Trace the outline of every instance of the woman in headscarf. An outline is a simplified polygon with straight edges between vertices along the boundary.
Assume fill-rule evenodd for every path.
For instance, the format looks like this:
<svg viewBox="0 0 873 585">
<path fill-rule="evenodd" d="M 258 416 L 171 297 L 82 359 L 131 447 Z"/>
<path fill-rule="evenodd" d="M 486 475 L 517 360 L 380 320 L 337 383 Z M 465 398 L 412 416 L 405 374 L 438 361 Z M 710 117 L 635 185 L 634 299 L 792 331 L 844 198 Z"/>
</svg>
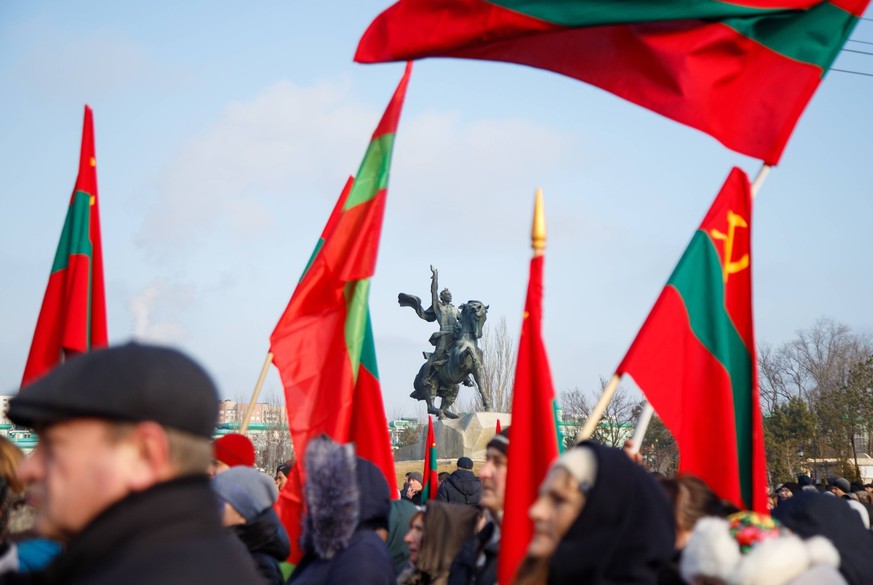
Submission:
<svg viewBox="0 0 873 585">
<path fill-rule="evenodd" d="M 515 584 L 547 583 L 554 585 L 583 583 L 587 585 L 655 585 L 659 572 L 671 558 L 675 536 L 672 509 L 661 486 L 640 466 L 629 459 L 622 450 L 585 442 L 561 455 L 553 464 L 540 489 L 540 496 L 529 511 L 535 529 L 527 555 L 517 573 Z"/>
</svg>

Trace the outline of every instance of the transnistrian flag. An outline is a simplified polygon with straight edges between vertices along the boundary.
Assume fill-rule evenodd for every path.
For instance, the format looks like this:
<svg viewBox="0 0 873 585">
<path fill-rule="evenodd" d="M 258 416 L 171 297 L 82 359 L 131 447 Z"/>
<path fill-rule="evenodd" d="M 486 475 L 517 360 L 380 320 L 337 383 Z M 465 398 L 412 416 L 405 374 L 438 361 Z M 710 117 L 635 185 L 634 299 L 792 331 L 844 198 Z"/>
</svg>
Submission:
<svg viewBox="0 0 873 585">
<path fill-rule="evenodd" d="M 375 271 L 395 135 L 411 70 L 409 64 L 372 138 L 356 178 L 344 190 L 288 305 L 270 338 L 271 352 L 284 386 L 290 433 L 296 454 L 295 477 L 282 493 L 281 515 L 294 547 L 290 560 L 295 563 L 301 555 L 298 545 L 302 512 L 302 487 L 306 446 L 311 438 L 324 434 L 341 443 L 354 442 L 358 456 L 370 461 L 383 471 L 393 497 L 397 497 L 393 456 L 379 381 L 368 301 L 370 280 Z"/>
<path fill-rule="evenodd" d="M 662 0 L 646 2 L 622 2 L 607 0 L 400 0 L 377 17 L 362 37 L 355 58 L 358 62 L 379 62 L 437 57 L 449 57 L 511 62 L 553 71 L 594 85 L 641 106 L 712 135 L 729 148 L 776 165 L 798 119 L 870 0 Z"/>
<path fill-rule="evenodd" d="M 750 184 L 744 172 L 734 167 L 673 272 L 616 373 L 631 375 L 675 438 L 680 452 L 679 471 L 694 474 L 706 482 L 720 496 L 740 508 L 766 513 L 767 485 L 762 419 L 760 408 L 753 325 L 751 244 L 752 204 Z"/>
<path fill-rule="evenodd" d="M 437 452 L 432 420 L 428 415 L 428 425 L 425 460 L 424 470 L 423 472 L 424 484 L 422 492 L 421 501 L 432 500 L 436 499 L 438 489 Z"/>
<path fill-rule="evenodd" d="M 67 358 L 108 344 L 105 292 L 99 214 L 92 109 L 86 105 L 85 110 L 78 176 L 74 188 L 52 267 L 22 380 L 22 388 L 44 374 Z"/>
<path fill-rule="evenodd" d="M 561 443 L 556 417 L 555 393 L 542 334 L 543 258 L 541 254 L 531 259 L 529 283 L 520 338 L 512 401 L 512 439 L 509 444 L 507 456 L 508 463 L 504 512 L 501 527 L 501 540 L 498 558 L 498 583 L 511 583 L 533 534 L 533 525 L 527 512 L 537 498 L 539 487 L 547 472 L 551 463 L 559 455 Z"/>
</svg>

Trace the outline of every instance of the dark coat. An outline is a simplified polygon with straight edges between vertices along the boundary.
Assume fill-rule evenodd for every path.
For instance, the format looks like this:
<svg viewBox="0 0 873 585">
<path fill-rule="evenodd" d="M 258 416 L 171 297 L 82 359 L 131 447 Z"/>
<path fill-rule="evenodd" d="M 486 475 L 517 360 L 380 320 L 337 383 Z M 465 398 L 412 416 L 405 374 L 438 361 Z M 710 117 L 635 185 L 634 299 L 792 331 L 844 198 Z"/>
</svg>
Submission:
<svg viewBox="0 0 873 585">
<path fill-rule="evenodd" d="M 385 543 L 373 529 L 387 528 L 390 505 L 389 487 L 381 471 L 370 462 L 353 456 L 351 452 L 323 440 L 311 441 L 306 453 L 308 475 L 306 489 L 308 511 L 304 528 L 304 557 L 296 567 L 288 582 L 297 585 L 395 585 L 394 563 Z M 353 466 L 355 482 L 337 482 L 337 477 L 348 477 Z"/>
<path fill-rule="evenodd" d="M 456 504 L 478 505 L 481 498 L 481 483 L 479 478 L 475 476 L 473 472 L 465 469 L 457 469 L 444 481 L 440 484 L 436 499 L 443 501 Z"/>
<path fill-rule="evenodd" d="M 448 585 L 495 585 L 497 576 L 497 555 L 499 548 L 499 533 L 495 538 L 495 533 L 499 530 L 493 522 L 489 522 L 479 533 L 475 534 L 466 541 L 452 564 L 448 579 Z M 484 557 L 484 563 L 480 567 L 477 563 L 480 555 Z"/>
<path fill-rule="evenodd" d="M 290 542 L 286 531 L 275 512 L 272 508 L 268 508 L 250 522 L 232 527 L 233 531 L 246 547 L 256 564 L 259 571 L 270 584 L 281 585 L 284 580 L 279 564 L 290 555 Z"/>
<path fill-rule="evenodd" d="M 829 539 L 841 556 L 839 570 L 850 585 L 865 585 L 870 583 L 870 579 L 873 574 L 873 540 L 869 530 L 865 529 L 858 514 L 843 499 L 807 492 L 803 492 L 786 500 L 778 507 L 772 511 L 772 516 L 803 539 L 818 535 Z"/>
<path fill-rule="evenodd" d="M 206 475 L 187 477 L 158 484 L 142 492 L 133 493 L 105 510 L 69 542 L 68 546 L 44 571 L 1 578 L 0 583 L 58 584 L 73 585 L 235 585 L 243 583 L 260 583 L 262 579 L 241 542 L 221 525 L 217 498 L 211 489 Z"/>
<path fill-rule="evenodd" d="M 308 552 L 294 570 L 288 582 L 295 585 L 343 585 L 350 584 L 373 585 L 394 585 L 395 581 L 393 562 L 385 544 L 375 531 L 364 528 L 356 530 L 346 546 L 329 559 L 322 559 L 312 552 Z"/>
</svg>

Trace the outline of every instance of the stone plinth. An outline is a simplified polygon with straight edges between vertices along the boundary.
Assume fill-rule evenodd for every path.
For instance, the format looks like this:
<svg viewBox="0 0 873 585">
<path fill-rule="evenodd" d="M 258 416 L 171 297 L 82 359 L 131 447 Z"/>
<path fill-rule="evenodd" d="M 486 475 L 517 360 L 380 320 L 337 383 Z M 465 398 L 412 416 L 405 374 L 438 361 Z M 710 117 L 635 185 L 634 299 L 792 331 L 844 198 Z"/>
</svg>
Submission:
<svg viewBox="0 0 873 585">
<path fill-rule="evenodd" d="M 476 460 L 484 460 L 487 444 L 495 434 L 498 419 L 503 429 L 511 424 L 511 415 L 506 413 L 478 412 L 474 413 L 462 414 L 459 419 L 434 420 L 434 433 L 437 446 L 437 459 L 456 459 L 463 456 Z M 417 444 L 402 448 L 395 452 L 395 460 L 412 460 L 425 459 L 427 429 L 425 425 L 422 429 L 420 440 Z"/>
</svg>

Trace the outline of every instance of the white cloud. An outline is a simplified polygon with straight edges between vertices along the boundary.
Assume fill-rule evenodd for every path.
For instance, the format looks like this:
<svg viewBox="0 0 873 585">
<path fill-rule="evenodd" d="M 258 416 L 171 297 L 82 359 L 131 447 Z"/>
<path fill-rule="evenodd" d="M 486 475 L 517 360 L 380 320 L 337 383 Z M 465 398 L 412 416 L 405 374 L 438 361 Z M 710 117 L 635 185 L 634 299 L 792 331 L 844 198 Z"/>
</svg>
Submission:
<svg viewBox="0 0 873 585">
<path fill-rule="evenodd" d="M 275 229 L 274 212 L 268 204 L 271 193 L 287 200 L 325 180 L 326 175 L 353 172 L 354 152 L 361 156 L 378 113 L 350 101 L 347 82 L 322 83 L 308 88 L 283 81 L 268 88 L 250 101 L 231 103 L 209 131 L 185 144 L 158 182 L 161 194 L 145 218 L 138 239 L 140 245 L 161 248 L 190 244 L 220 228 L 227 228 L 236 238 L 247 239 Z"/>
<path fill-rule="evenodd" d="M 193 302 L 195 290 L 192 285 L 180 283 L 169 283 L 160 279 L 152 282 L 132 297 L 128 303 L 128 309 L 133 320 L 133 336 L 141 340 L 164 344 L 177 344 L 187 340 L 189 334 L 181 321 L 187 309 Z"/>
</svg>

